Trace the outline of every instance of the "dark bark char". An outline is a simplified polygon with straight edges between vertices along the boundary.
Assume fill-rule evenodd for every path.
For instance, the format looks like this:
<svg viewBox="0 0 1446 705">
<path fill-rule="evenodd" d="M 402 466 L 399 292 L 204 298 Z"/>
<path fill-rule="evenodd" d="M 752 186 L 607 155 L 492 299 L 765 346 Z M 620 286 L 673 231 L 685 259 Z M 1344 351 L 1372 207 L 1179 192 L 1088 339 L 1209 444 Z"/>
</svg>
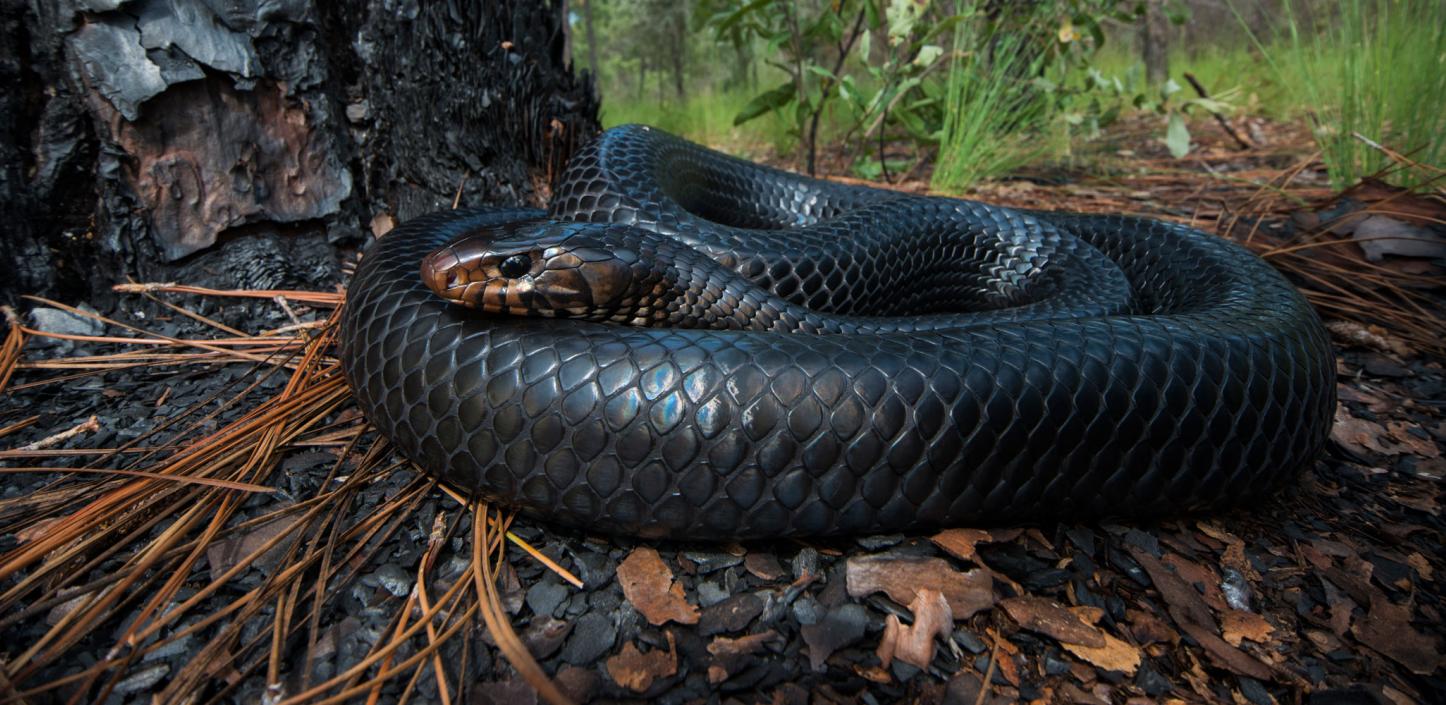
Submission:
<svg viewBox="0 0 1446 705">
<path fill-rule="evenodd" d="M 9 303 L 25 292 L 105 303 L 109 284 L 129 276 L 142 280 L 177 279 L 222 286 L 325 286 L 338 276 L 338 245 L 352 246 L 391 223 L 449 205 L 460 189 L 462 204 L 543 204 L 549 183 L 575 147 L 597 131 L 597 100 L 589 83 L 574 76 L 568 61 L 564 3 L 467 3 L 171 0 L 0 2 L 0 138 L 0 207 L 6 230 L 0 241 L 0 302 Z"/>
</svg>

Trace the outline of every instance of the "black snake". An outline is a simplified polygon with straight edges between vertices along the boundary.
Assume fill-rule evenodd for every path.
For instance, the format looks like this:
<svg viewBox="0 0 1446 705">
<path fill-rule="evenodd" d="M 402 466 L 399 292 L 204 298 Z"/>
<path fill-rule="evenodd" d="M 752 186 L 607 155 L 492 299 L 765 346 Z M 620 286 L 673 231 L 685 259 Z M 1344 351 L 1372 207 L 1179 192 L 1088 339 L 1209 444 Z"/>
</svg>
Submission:
<svg viewBox="0 0 1446 705">
<path fill-rule="evenodd" d="M 609 129 L 570 161 L 548 213 L 524 209 L 456 210 L 413 219 L 379 240 L 367 253 L 350 288 L 341 330 L 341 361 L 363 412 L 409 459 L 455 487 L 553 522 L 612 533 L 706 539 L 899 531 L 1002 521 L 1160 516 L 1259 497 L 1311 461 L 1325 442 L 1335 402 L 1333 357 L 1324 330 L 1310 306 L 1275 270 L 1236 244 L 1185 227 L 1139 218 L 1025 211 L 818 181 L 738 160 L 643 126 Z M 485 310 L 471 311 L 432 292 L 419 270 L 424 260 L 433 287 Z"/>
</svg>

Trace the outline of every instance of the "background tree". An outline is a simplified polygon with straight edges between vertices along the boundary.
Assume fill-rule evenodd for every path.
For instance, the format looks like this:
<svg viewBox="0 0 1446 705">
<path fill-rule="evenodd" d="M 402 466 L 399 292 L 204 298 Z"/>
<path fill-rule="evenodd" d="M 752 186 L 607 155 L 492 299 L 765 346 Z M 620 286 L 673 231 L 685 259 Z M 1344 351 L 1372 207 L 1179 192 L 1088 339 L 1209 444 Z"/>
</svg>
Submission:
<svg viewBox="0 0 1446 705">
<path fill-rule="evenodd" d="M 0 241 L 0 297 L 11 302 L 19 292 L 104 300 L 109 284 L 127 277 L 146 280 L 181 278 L 227 286 L 324 285 L 338 278 L 338 245 L 350 246 L 422 212 L 461 203 L 544 203 L 549 184 L 574 147 L 597 131 L 597 102 L 590 85 L 575 78 L 567 61 L 563 5 L 542 3 L 355 3 L 287 2 L 172 3 L 164 0 L 100 3 L 0 2 L 0 160 L 0 205 L 8 233 Z"/>
</svg>

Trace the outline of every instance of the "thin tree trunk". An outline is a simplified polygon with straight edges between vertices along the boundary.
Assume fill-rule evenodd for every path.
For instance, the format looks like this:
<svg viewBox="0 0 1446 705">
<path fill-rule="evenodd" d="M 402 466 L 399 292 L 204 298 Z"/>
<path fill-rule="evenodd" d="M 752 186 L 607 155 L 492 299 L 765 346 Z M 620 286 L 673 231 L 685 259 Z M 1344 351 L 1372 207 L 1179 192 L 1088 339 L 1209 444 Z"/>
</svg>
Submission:
<svg viewBox="0 0 1446 705">
<path fill-rule="evenodd" d="M 1168 21 L 1164 12 L 1162 0 L 1145 0 L 1145 16 L 1141 18 L 1140 39 L 1143 61 L 1145 65 L 1147 82 L 1151 85 L 1163 84 L 1169 78 L 1168 54 Z"/>
<path fill-rule="evenodd" d="M 597 55 L 597 44 L 593 20 L 592 5 L 595 0 L 582 0 L 585 34 L 588 47 L 588 54 L 589 68 L 595 77 L 594 81 L 601 81 L 600 68 Z"/>
</svg>

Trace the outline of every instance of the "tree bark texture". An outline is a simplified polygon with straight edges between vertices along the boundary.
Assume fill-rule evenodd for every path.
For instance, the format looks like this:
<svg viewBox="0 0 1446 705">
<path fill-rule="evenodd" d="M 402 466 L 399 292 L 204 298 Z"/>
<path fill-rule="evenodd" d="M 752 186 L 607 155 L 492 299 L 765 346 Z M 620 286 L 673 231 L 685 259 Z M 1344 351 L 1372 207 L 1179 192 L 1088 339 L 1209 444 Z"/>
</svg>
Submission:
<svg viewBox="0 0 1446 705">
<path fill-rule="evenodd" d="M 564 2 L 425 2 L 409 0 L 0 0 L 0 120 L 0 268 L 0 303 L 28 293 L 103 303 L 110 284 L 128 277 L 245 287 L 316 286 L 336 281 L 343 249 L 426 211 L 462 204 L 542 204 L 570 152 L 598 131 L 596 96 L 588 80 L 574 77 L 567 54 Z"/>
</svg>

